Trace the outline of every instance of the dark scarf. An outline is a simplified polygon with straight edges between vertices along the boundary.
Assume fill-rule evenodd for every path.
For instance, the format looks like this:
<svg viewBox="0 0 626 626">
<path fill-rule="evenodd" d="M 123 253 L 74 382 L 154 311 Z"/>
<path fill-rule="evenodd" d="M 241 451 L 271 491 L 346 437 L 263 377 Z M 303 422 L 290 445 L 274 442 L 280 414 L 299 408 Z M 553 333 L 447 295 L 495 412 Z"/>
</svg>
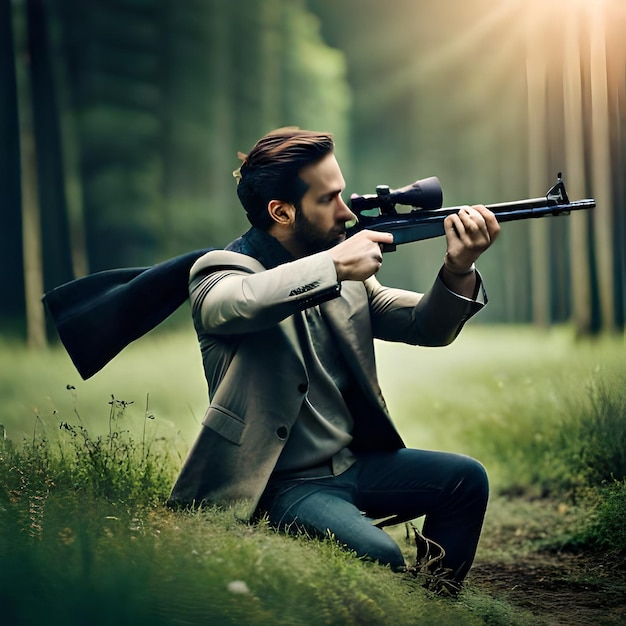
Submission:
<svg viewBox="0 0 626 626">
<path fill-rule="evenodd" d="M 266 232 L 253 227 L 250 230 L 227 246 L 226 250 L 237 252 L 254 258 L 260 262 L 266 269 L 270 269 L 280 265 L 294 260 L 290 253 L 272 236 Z"/>
<path fill-rule="evenodd" d="M 87 379 L 99 371 L 131 342 L 144 335 L 165 320 L 187 300 L 189 272 L 193 263 L 211 249 L 203 249 L 190 252 L 151 267 L 113 269 L 92 274 L 57 287 L 43 296 L 43 301 L 57 329 L 60 339 L 82 378 Z"/>
<path fill-rule="evenodd" d="M 113 269 L 92 274 L 57 287 L 44 295 L 43 301 L 57 329 L 60 339 L 82 378 L 87 379 L 99 371 L 128 345 L 160 324 L 178 309 L 188 298 L 188 286 L 189 272 L 194 262 L 212 248 L 190 252 L 150 267 Z M 225 248 L 252 257 L 268 269 L 293 260 L 285 248 L 269 234 L 254 227 Z"/>
</svg>

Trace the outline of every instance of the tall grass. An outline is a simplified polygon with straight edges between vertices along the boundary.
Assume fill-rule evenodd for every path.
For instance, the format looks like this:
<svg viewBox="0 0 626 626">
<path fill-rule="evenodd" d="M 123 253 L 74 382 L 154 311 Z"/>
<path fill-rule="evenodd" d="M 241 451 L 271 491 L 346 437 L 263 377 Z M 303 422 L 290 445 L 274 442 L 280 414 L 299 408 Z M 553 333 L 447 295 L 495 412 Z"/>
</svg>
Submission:
<svg viewBox="0 0 626 626">
<path fill-rule="evenodd" d="M 40 432 L 34 430 L 32 439 L 25 440 L 21 446 L 10 440 L 4 442 L 2 450 L 3 463 L 0 469 L 1 482 L 15 494 L 49 491 L 51 487 L 63 491 L 75 491 L 87 496 L 113 501 L 151 503 L 162 500 L 173 478 L 174 466 L 168 440 L 145 432 L 141 442 L 135 442 L 128 430 L 118 427 L 126 407 L 126 402 L 111 398 L 110 403 L 111 422 L 108 434 L 93 437 L 83 425 L 60 420 L 57 433 Z"/>
<path fill-rule="evenodd" d="M 123 427 L 130 429 L 137 438 L 141 437 L 146 402 L 149 397 L 149 412 L 156 418 L 155 422 L 159 435 L 175 440 L 178 446 L 189 446 L 195 437 L 207 403 L 207 391 L 204 379 L 200 354 L 193 329 L 189 328 L 179 332 L 163 333 L 156 331 L 132 344 L 96 375 L 86 381 L 82 380 L 63 348 L 57 343 L 44 352 L 30 352 L 17 343 L 0 339 L 0 396 L 2 403 L 0 410 L 0 423 L 10 440 L 19 441 L 32 435 L 33 419 L 37 419 L 37 428 L 54 430 L 61 419 L 71 423 L 79 421 L 94 436 L 109 433 L 110 408 L 106 401 L 113 396 L 129 403 L 124 414 L 127 420 Z"/>
<path fill-rule="evenodd" d="M 203 410 L 204 385 L 186 333 L 137 342 L 107 370 L 86 383 L 78 382 L 60 348 L 38 356 L 12 346 L 0 353 L 5 395 L 0 415 L 9 437 L 0 441 L 0 612 L 7 624 L 291 624 L 534 624 L 532 619 L 469 589 L 456 604 L 434 599 L 409 580 L 340 551 L 333 543 L 280 536 L 262 524 L 253 526 L 238 522 L 233 511 L 206 510 L 173 513 L 162 505 L 198 425 L 195 416 Z M 435 351 L 382 344 L 377 349 L 382 386 L 406 444 L 471 453 L 486 464 L 496 492 L 585 498 L 589 520 L 571 542 L 617 552 L 624 551 L 626 382 L 622 343 L 612 339 L 587 344 L 573 342 L 566 328 L 546 334 L 527 329 L 469 328 L 453 346 Z M 41 411 L 42 388 L 47 410 Z M 188 435 L 180 435 L 184 420 Z"/>
<path fill-rule="evenodd" d="M 575 536 L 576 543 L 594 545 L 604 550 L 610 555 L 622 556 L 622 562 L 626 551 L 626 480 L 615 480 L 605 486 L 602 491 L 602 498 L 600 498 L 591 523 L 587 525 L 579 536 Z"/>
<path fill-rule="evenodd" d="M 500 492 L 520 493 L 526 491 L 535 495 L 571 494 L 575 498 L 577 494 L 626 476 L 626 372 L 605 377 L 594 372 L 580 387 L 555 387 L 546 394 L 546 402 L 534 404 L 526 394 L 488 414 L 484 414 L 467 428 L 466 433 L 472 451 L 493 467 Z"/>
<path fill-rule="evenodd" d="M 526 617 L 511 607 L 470 594 L 460 603 L 444 603 L 428 596 L 413 578 L 402 578 L 388 569 L 360 561 L 331 542 L 287 537 L 262 524 L 250 525 L 238 521 L 234 511 L 209 509 L 173 513 L 162 506 L 168 488 L 164 478 L 175 464 L 155 446 L 136 442 L 129 431 L 118 431 L 119 417 L 113 419 L 110 435 L 92 438 L 84 427 L 62 423 L 56 438 L 39 434 L 19 445 L 7 440 L 0 444 L 0 601 L 3 622 L 13 626 L 41 624 L 153 624 L 263 624 L 315 626 L 325 624 L 414 624 L 526 624 Z"/>
<path fill-rule="evenodd" d="M 575 488 L 577 484 L 594 486 L 626 474 L 626 354 L 622 338 L 606 338 L 596 341 L 576 342 L 566 328 L 543 332 L 527 328 L 506 328 L 479 327 L 470 329 L 448 348 L 433 350 L 418 349 L 418 354 L 411 354 L 411 348 L 381 345 L 378 350 L 379 370 L 390 408 L 408 445 L 459 451 L 475 455 L 488 465 L 493 485 L 499 490 L 538 489 L 542 492 Z"/>
<path fill-rule="evenodd" d="M 413 367 L 398 367 L 401 353 L 409 359 L 410 348 L 381 345 L 378 351 L 380 369 L 391 409 L 408 444 L 467 453 L 481 460 L 487 467 L 494 492 L 516 496 L 549 497 L 584 506 L 588 514 L 567 541 L 575 545 L 594 544 L 610 551 L 626 552 L 626 502 L 623 482 L 626 477 L 626 353 L 622 337 L 606 337 L 593 341 L 575 341 L 568 328 L 542 332 L 527 328 L 509 328 L 477 327 L 464 334 L 451 347 L 438 351 L 421 350 Z"/>
</svg>

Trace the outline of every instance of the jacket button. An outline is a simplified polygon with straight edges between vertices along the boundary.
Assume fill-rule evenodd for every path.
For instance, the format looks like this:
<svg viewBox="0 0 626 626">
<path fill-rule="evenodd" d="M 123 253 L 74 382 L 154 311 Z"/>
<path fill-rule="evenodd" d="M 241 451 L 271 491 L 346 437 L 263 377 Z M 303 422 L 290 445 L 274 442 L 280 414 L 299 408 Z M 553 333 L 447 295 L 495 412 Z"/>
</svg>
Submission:
<svg viewBox="0 0 626 626">
<path fill-rule="evenodd" d="M 277 428 L 276 433 L 277 437 L 281 440 L 285 440 L 287 438 L 288 434 L 288 430 L 286 426 L 279 426 L 281 427 Z"/>
<path fill-rule="evenodd" d="M 307 383 L 300 383 L 298 386 L 298 390 L 300 393 L 304 393 L 307 391 L 308 387 Z"/>
</svg>

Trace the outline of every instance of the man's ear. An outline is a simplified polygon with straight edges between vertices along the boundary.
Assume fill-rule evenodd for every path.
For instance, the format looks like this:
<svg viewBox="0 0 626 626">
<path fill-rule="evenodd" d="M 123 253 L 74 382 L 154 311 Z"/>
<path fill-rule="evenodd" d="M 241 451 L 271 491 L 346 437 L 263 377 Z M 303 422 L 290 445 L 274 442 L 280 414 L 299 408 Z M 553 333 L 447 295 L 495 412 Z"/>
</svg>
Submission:
<svg viewBox="0 0 626 626">
<path fill-rule="evenodd" d="M 295 219 L 295 208 L 293 204 L 278 200 L 271 200 L 268 204 L 268 212 L 275 223 L 282 225 L 290 225 Z"/>
</svg>

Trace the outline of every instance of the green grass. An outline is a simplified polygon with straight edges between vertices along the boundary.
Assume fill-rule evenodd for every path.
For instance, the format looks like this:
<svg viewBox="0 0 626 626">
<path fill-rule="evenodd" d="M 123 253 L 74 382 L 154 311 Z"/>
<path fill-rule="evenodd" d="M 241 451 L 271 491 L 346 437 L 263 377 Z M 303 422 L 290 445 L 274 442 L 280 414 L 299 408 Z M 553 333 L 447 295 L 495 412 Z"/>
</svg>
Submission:
<svg viewBox="0 0 626 626">
<path fill-rule="evenodd" d="M 65 353 L 58 347 L 38 355 L 11 344 L 0 345 L 2 407 L 0 417 L 8 438 L 0 443 L 0 603 L 7 624 L 300 624 L 531 624 L 532 618 L 470 588 L 455 602 L 433 598 L 411 581 L 347 554 L 331 543 L 281 536 L 262 524 L 254 526 L 238 522 L 233 511 L 172 512 L 162 506 L 172 481 L 199 427 L 206 392 L 193 335 L 182 332 L 148 337 L 134 344 L 89 382 L 80 381 Z M 448 348 L 427 349 L 380 345 L 376 348 L 382 385 L 394 418 L 408 445 L 468 452 L 486 463 L 495 493 L 557 496 L 582 513 L 562 530 L 552 529 L 541 537 L 541 544 L 590 546 L 618 554 L 624 552 L 626 378 L 622 338 L 606 338 L 593 342 L 575 342 L 566 328 L 545 332 L 524 328 L 471 327 Z"/>
<path fill-rule="evenodd" d="M 172 513 L 161 504 L 168 492 L 156 462 L 169 463 L 153 448 L 147 449 L 127 432 L 112 431 L 110 436 L 91 439 L 87 432 L 63 428 L 55 439 L 35 438 L 18 447 L 9 441 L 0 444 L 0 563 L 0 602 L 3 618 L 10 624 L 237 624 L 319 625 L 328 624 L 410 624 L 483 624 L 485 616 L 502 624 L 525 623 L 516 610 L 496 602 L 489 602 L 470 592 L 458 603 L 445 602 L 428 595 L 412 578 L 402 578 L 385 568 L 361 561 L 331 542 L 279 535 L 262 523 L 251 525 L 238 521 L 234 511 L 211 509 Z"/>
<path fill-rule="evenodd" d="M 58 343 L 43 353 L 26 351 L 22 346 L 13 342 L 0 340 L 0 397 L 2 401 L 0 412 L 0 424 L 4 426 L 7 436 L 16 442 L 31 437 L 34 427 L 39 431 L 57 428 L 60 420 L 73 423 L 80 422 L 94 435 L 107 433 L 109 429 L 109 401 L 112 396 L 121 401 L 130 403 L 125 413 L 128 422 L 119 424 L 123 427 L 143 429 L 143 416 L 147 412 L 154 416 L 158 434 L 176 441 L 176 445 L 185 448 L 193 442 L 206 408 L 207 396 L 200 355 L 193 329 L 187 326 L 183 331 L 171 333 L 154 332 L 132 344 L 95 376 L 86 381 L 81 379 L 64 349 Z"/>
<path fill-rule="evenodd" d="M 566 327 L 545 333 L 526 327 L 514 328 L 476 327 L 468 330 L 451 346 L 441 349 L 418 349 L 418 356 L 412 356 L 408 346 L 379 345 L 378 357 L 382 383 L 392 413 L 408 445 L 466 452 L 486 463 L 494 489 L 505 492 L 531 491 L 536 496 L 594 486 L 626 474 L 626 360 L 623 339 L 616 337 L 577 343 Z"/>
</svg>

